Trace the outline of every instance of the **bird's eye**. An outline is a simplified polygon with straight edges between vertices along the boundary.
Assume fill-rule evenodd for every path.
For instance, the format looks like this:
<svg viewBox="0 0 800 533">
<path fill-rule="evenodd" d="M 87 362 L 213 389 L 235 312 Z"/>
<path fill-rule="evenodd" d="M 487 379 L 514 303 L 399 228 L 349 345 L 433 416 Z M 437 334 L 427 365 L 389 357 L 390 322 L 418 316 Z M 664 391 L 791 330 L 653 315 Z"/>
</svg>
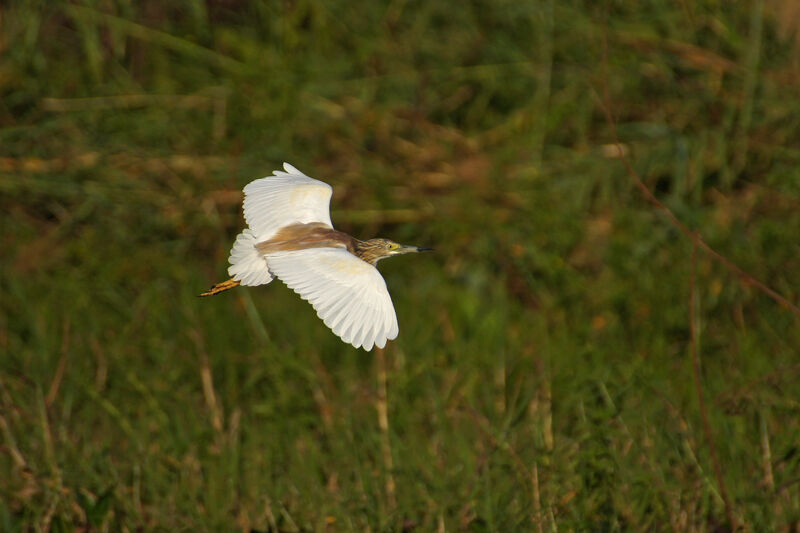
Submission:
<svg viewBox="0 0 800 533">
<path fill-rule="evenodd" d="M 391 250 L 395 250 L 401 247 L 396 243 L 390 243 L 389 245 L 389 249 Z"/>
</svg>

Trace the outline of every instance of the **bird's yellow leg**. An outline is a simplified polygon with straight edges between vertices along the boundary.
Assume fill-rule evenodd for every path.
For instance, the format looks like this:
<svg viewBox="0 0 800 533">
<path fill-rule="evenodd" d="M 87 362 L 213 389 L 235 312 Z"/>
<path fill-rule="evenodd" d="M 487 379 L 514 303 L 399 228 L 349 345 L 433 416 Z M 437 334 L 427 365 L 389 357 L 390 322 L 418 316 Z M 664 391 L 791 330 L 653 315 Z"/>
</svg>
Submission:
<svg viewBox="0 0 800 533">
<path fill-rule="evenodd" d="M 232 278 L 231 279 L 218 283 L 214 285 L 208 290 L 200 294 L 199 296 L 210 296 L 215 295 L 219 293 L 233 288 L 240 285 L 240 281 L 237 281 Z"/>
</svg>

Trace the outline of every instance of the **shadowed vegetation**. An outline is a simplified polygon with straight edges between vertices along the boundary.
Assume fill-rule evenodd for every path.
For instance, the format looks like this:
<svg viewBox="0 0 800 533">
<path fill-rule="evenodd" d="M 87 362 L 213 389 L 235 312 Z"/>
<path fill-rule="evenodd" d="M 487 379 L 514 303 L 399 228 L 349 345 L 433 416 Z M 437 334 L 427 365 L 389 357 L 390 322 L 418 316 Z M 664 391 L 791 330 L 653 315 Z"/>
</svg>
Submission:
<svg viewBox="0 0 800 533">
<path fill-rule="evenodd" d="M 602 104 L 607 95 L 625 156 L 655 197 L 714 249 L 795 305 L 800 300 L 800 12 L 791 0 L 671 2 L 442 1 L 332 2 L 98 0 L 14 1 L 0 7 L 0 531 L 109 531 L 529 531 L 708 530 L 795 531 L 800 527 L 800 318 L 700 249 L 693 269 L 693 242 L 645 198 L 621 162 Z M 337 228 L 363 240 L 378 236 L 435 248 L 436 253 L 380 263 L 397 310 L 401 335 L 380 354 L 357 351 L 335 337 L 300 299 L 279 282 L 199 300 L 196 295 L 224 277 L 229 248 L 241 226 L 241 188 L 252 179 L 268 175 L 284 161 L 334 186 L 332 218 Z M 703 423 L 696 379 L 708 414 Z"/>
</svg>

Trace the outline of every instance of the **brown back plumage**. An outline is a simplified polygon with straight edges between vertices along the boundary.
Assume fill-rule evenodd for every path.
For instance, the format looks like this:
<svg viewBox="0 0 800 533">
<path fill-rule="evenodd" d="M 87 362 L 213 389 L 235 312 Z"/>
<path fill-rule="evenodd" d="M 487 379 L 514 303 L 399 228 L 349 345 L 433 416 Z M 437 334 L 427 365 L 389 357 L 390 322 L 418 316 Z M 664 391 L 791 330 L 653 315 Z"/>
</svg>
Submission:
<svg viewBox="0 0 800 533">
<path fill-rule="evenodd" d="M 322 223 L 315 222 L 306 224 L 300 223 L 287 226 L 278 231 L 275 235 L 268 240 L 258 243 L 256 247 L 263 255 L 283 251 L 301 250 L 312 248 L 329 247 L 346 248 L 353 253 L 355 246 L 356 239 L 342 232 L 333 229 Z"/>
<path fill-rule="evenodd" d="M 345 233 L 333 229 L 322 223 L 311 223 L 305 224 L 300 223 L 287 226 L 283 228 L 271 238 L 256 245 L 257 249 L 264 255 L 282 251 L 300 250 L 312 248 L 328 247 L 345 248 L 352 254 L 373 265 L 382 258 L 391 255 L 392 247 L 398 245 L 387 239 L 378 238 L 365 241 L 361 241 Z"/>
</svg>

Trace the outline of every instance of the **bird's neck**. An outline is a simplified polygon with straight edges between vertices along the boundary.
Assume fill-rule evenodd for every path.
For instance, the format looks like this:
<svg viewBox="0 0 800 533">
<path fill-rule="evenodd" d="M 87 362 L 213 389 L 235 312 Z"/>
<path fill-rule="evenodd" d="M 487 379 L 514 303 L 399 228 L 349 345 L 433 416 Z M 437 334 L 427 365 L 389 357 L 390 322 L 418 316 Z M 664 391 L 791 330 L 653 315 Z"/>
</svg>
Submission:
<svg viewBox="0 0 800 533">
<path fill-rule="evenodd" d="M 358 257 L 371 265 L 375 266 L 382 256 L 377 253 L 377 245 L 369 241 L 363 241 L 353 238 L 353 248 L 352 253 Z"/>
</svg>

